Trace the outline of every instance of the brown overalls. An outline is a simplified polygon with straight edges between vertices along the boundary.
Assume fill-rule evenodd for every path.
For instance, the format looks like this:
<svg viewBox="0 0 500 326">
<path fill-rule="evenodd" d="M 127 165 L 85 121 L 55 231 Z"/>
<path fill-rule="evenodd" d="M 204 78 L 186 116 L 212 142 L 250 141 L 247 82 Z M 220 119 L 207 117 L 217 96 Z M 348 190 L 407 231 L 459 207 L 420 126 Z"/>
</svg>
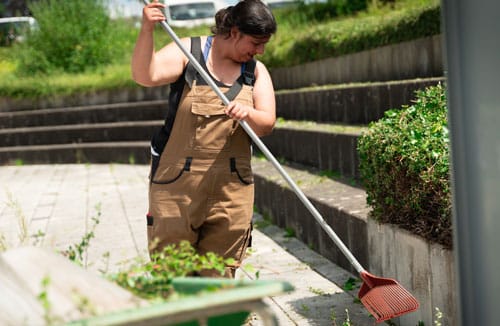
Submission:
<svg viewBox="0 0 500 326">
<path fill-rule="evenodd" d="M 186 84 L 182 93 L 175 119 L 169 139 L 161 155 L 158 167 L 150 183 L 149 202 L 149 213 L 154 222 L 148 224 L 148 242 L 159 241 L 156 249 L 185 240 L 190 241 L 200 254 L 213 252 L 226 258 L 234 258 L 237 264 L 226 268 L 226 277 L 234 277 L 235 270 L 242 261 L 250 238 L 254 196 L 253 176 L 250 163 L 251 157 L 251 143 L 249 137 L 237 121 L 231 119 L 224 112 L 225 106 L 222 101 L 210 87 L 205 85 L 197 85 L 196 78 L 190 87 Z M 244 85 L 235 100 L 253 107 L 252 86 Z M 207 272 L 202 276 L 213 276 Z M 220 87 L 223 92 L 228 89 Z"/>
</svg>

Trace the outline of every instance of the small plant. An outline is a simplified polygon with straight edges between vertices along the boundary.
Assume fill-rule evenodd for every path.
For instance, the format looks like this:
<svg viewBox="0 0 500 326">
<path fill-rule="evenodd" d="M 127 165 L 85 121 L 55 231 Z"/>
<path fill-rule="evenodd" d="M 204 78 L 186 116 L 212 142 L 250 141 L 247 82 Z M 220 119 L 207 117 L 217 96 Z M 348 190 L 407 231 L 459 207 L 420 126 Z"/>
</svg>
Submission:
<svg viewBox="0 0 500 326">
<path fill-rule="evenodd" d="M 344 322 L 342 322 L 342 326 L 355 326 L 351 323 L 348 309 L 345 309 L 346 314 L 346 318 Z M 332 308 L 331 311 L 330 316 L 331 321 L 332 319 L 332 326 L 337 326 L 337 317 L 334 308 Z"/>
<path fill-rule="evenodd" d="M 172 279 L 175 277 L 194 275 L 206 270 L 214 270 L 222 275 L 224 274 L 225 266 L 234 263 L 234 259 L 225 259 L 210 252 L 204 255 L 198 254 L 188 241 L 183 241 L 176 245 L 172 245 L 166 246 L 162 249 L 151 254 L 151 260 L 147 262 L 140 261 L 132 265 L 124 270 L 110 276 L 110 279 L 138 296 L 151 300 L 156 299 L 165 299 L 170 297 L 174 293 L 171 284 Z"/>
<path fill-rule="evenodd" d="M 291 238 L 296 237 L 296 231 L 291 227 L 286 227 L 285 230 L 285 235 L 283 235 L 287 238 Z"/>
<path fill-rule="evenodd" d="M 350 319 L 349 313 L 348 309 L 345 309 L 346 315 L 346 319 L 342 324 L 342 326 L 352 326 Z"/>
<path fill-rule="evenodd" d="M 0 234 L 0 252 L 7 250 L 11 246 L 19 246 L 28 244 L 30 238 L 34 239 L 33 245 L 37 245 L 42 239 L 46 235 L 39 229 L 36 234 L 30 235 L 29 232 L 28 223 L 25 215 L 20 204 L 13 196 L 11 192 L 6 190 L 7 198 L 6 206 L 12 210 L 16 218 L 18 225 L 18 244 L 9 244 L 6 238 L 3 234 Z"/>
<path fill-rule="evenodd" d="M 260 229 L 266 228 L 268 226 L 272 225 L 272 223 L 271 221 L 266 219 L 262 219 L 262 220 L 255 221 L 253 224 L 255 228 Z"/>
<path fill-rule="evenodd" d="M 48 289 L 50 285 L 51 281 L 50 277 L 48 276 L 47 276 L 42 279 L 41 284 L 41 291 L 38 295 L 37 298 L 41 305 L 43 309 L 44 313 L 44 318 L 46 325 L 52 325 L 56 324 L 61 321 L 58 318 L 53 315 L 52 310 L 52 304 L 49 299 L 48 294 Z"/>
<path fill-rule="evenodd" d="M 90 240 L 95 237 L 94 231 L 96 227 L 99 223 L 99 219 L 101 215 L 101 204 L 99 203 L 95 205 L 96 212 L 96 216 L 92 217 L 91 219 L 93 222 L 89 231 L 84 235 L 79 243 L 69 246 L 66 250 L 61 253 L 68 257 L 72 261 L 76 263 L 81 266 L 86 266 L 86 255 L 88 248 L 90 244 Z"/>
<path fill-rule="evenodd" d="M 319 174 L 321 177 L 325 177 L 331 179 L 335 179 L 340 177 L 341 176 L 340 172 L 331 170 L 323 170 L 319 172 Z"/>
<path fill-rule="evenodd" d="M 90 300 L 89 298 L 83 295 L 76 290 L 74 289 L 72 292 L 72 299 L 76 306 L 79 312 L 87 316 L 96 316 L 97 314 L 97 310 L 95 306 Z"/>
<path fill-rule="evenodd" d="M 310 292 L 320 296 L 329 296 L 330 294 L 325 292 L 324 290 L 316 288 L 310 287 L 309 286 L 309 290 Z"/>
<path fill-rule="evenodd" d="M 443 314 L 438 307 L 435 307 L 436 312 L 435 315 L 434 325 L 437 326 L 442 326 L 442 322 L 441 321 L 443 317 Z"/>
<path fill-rule="evenodd" d="M 350 277 L 349 277 L 347 281 L 344 283 L 343 288 L 346 291 L 351 291 L 358 287 L 358 284 L 356 284 L 360 281 L 354 278 Z"/>
<path fill-rule="evenodd" d="M 18 222 L 19 230 L 18 236 L 19 244 L 21 245 L 25 244 L 30 235 L 28 230 L 26 218 L 20 204 L 13 196 L 11 192 L 7 191 L 7 206 L 13 210 L 15 215 Z"/>
</svg>

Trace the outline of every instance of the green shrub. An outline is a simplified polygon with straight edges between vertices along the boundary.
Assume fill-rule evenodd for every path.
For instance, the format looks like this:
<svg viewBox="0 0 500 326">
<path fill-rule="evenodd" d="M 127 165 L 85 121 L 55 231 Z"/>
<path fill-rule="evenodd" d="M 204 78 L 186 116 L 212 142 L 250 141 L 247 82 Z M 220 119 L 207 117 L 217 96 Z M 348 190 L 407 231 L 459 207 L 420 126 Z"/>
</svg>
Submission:
<svg viewBox="0 0 500 326">
<path fill-rule="evenodd" d="M 389 110 L 380 121 L 371 123 L 367 132 L 363 133 L 358 142 L 358 149 L 360 157 L 360 174 L 367 193 L 367 202 L 372 208 L 371 216 L 381 222 L 397 224 L 413 232 L 447 247 L 451 247 L 451 203 L 449 179 L 449 138 L 447 126 L 447 113 L 445 92 L 441 84 L 417 92 L 413 105 L 404 107 L 400 110 Z"/>
<path fill-rule="evenodd" d="M 205 270 L 209 270 L 217 272 L 223 275 L 226 264 L 235 264 L 233 259 L 225 259 L 218 255 L 211 252 L 201 255 L 197 253 L 195 248 L 187 241 L 182 241 L 177 245 L 169 245 L 151 255 L 151 260 L 144 262 L 140 261 L 115 274 L 110 275 L 110 279 L 119 285 L 139 296 L 148 299 L 165 299 L 171 296 L 173 292 L 172 279 L 176 277 L 184 277 L 192 275 Z"/>
<path fill-rule="evenodd" d="M 116 25 L 112 24 L 102 0 L 40 0 L 31 4 L 30 8 L 40 27 L 29 35 L 25 44 L 19 48 L 19 72 L 29 74 L 40 72 L 45 73 L 55 70 L 61 70 L 66 72 L 77 73 L 113 62 L 116 55 L 120 53 L 120 45 Z"/>
</svg>

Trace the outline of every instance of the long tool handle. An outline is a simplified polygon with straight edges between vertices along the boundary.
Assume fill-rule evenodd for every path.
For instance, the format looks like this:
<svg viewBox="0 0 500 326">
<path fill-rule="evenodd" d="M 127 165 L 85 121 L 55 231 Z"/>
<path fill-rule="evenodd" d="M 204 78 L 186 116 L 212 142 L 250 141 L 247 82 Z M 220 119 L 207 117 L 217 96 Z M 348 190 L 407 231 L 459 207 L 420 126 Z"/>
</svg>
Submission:
<svg viewBox="0 0 500 326">
<path fill-rule="evenodd" d="M 365 270 L 362 266 L 324 219 L 313 205 L 284 169 L 277 160 L 251 128 L 246 121 L 240 120 L 239 123 L 257 146 L 278 171 L 290 186 L 302 202 L 320 225 L 335 243 L 353 266 L 360 273 Z M 225 105 L 228 105 L 230 102 L 221 90 L 217 86 L 208 74 L 190 52 L 186 50 L 180 40 L 172 29 L 165 21 L 161 21 L 160 24 L 176 43 L 202 77 L 211 87 L 214 91 L 221 99 Z M 147 0 L 143 0 L 146 5 L 150 4 Z"/>
</svg>

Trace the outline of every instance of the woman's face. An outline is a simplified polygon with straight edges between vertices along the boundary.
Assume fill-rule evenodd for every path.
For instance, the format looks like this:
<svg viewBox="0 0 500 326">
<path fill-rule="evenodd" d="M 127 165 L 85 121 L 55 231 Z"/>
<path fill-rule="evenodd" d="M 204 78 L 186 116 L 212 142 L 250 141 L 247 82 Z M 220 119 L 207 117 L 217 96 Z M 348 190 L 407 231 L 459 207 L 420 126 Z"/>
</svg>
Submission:
<svg viewBox="0 0 500 326">
<path fill-rule="evenodd" d="M 231 35 L 235 38 L 234 49 L 234 60 L 238 62 L 244 62 L 248 61 L 258 54 L 260 55 L 264 53 L 265 45 L 270 41 L 270 36 L 254 36 L 242 33 L 237 30 Z"/>
</svg>

